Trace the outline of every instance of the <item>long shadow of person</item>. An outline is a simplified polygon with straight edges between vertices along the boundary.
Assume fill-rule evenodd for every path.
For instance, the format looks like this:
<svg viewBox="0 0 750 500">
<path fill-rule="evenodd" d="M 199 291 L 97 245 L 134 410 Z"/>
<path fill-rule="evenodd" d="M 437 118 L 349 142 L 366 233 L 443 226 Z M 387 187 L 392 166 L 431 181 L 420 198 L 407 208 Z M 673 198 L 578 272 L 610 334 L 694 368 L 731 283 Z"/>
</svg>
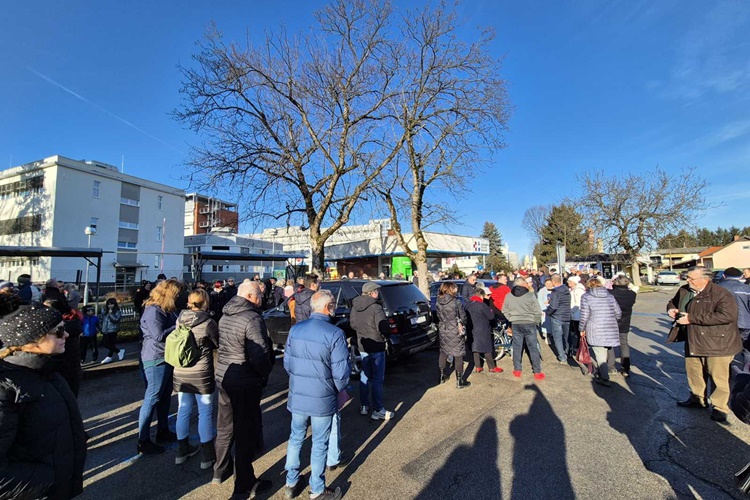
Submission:
<svg viewBox="0 0 750 500">
<path fill-rule="evenodd" d="M 513 470 L 514 474 L 510 499 L 554 499 L 575 498 L 567 463 L 565 433 L 562 421 L 558 418 L 548 400 L 536 385 L 530 384 L 525 389 L 536 392 L 528 413 L 516 417 L 511 421 L 509 430 L 514 440 Z"/>
<path fill-rule="evenodd" d="M 489 417 L 484 420 L 478 430 L 472 445 L 462 445 L 454 449 L 441 468 L 435 472 L 429 482 L 414 498 L 421 500 L 436 499 L 460 499 L 501 498 L 501 492 L 500 471 L 498 467 L 499 443 L 498 438 L 497 423 L 494 418 Z M 406 469 L 417 467 L 411 464 Z"/>
<path fill-rule="evenodd" d="M 677 498 L 741 498 L 732 484 L 733 473 L 745 463 L 750 451 L 750 445 L 710 419 L 708 410 L 692 410 L 675 407 L 673 399 L 664 398 L 664 392 L 654 392 L 652 382 L 633 372 L 629 378 L 619 379 L 609 388 L 593 384 L 594 393 L 605 401 L 610 407 L 607 417 L 610 426 L 626 436 L 646 468 L 666 479 Z M 629 492 L 635 495 L 637 490 Z"/>
</svg>

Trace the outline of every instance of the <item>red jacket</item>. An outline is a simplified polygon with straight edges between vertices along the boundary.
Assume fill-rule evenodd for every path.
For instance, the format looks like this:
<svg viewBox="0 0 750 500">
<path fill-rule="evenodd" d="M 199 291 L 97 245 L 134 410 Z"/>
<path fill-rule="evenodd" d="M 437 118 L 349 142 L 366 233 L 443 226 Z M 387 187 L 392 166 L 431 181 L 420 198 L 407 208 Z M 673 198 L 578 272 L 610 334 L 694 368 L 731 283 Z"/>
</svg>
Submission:
<svg viewBox="0 0 750 500">
<path fill-rule="evenodd" d="M 511 290 L 509 286 L 496 284 L 490 287 L 490 299 L 492 303 L 498 310 L 502 310 L 505 298 Z"/>
</svg>

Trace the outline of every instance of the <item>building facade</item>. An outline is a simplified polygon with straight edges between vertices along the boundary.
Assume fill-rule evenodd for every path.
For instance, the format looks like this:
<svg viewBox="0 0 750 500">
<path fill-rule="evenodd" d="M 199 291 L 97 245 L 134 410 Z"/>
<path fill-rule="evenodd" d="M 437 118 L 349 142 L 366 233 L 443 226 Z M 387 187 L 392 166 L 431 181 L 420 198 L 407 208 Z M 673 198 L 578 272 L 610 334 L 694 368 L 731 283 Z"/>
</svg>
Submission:
<svg viewBox="0 0 750 500">
<path fill-rule="evenodd" d="M 185 210 L 184 235 L 186 236 L 210 233 L 214 231 L 237 233 L 239 226 L 239 217 L 236 204 L 228 202 L 211 197 L 195 193 L 188 193 L 185 198 Z"/>
<path fill-rule="evenodd" d="M 189 281 L 193 281 L 199 276 L 206 281 L 225 280 L 231 276 L 238 282 L 242 282 L 246 278 L 252 278 L 257 275 L 264 279 L 273 276 L 284 277 L 286 273 L 286 263 L 272 260 L 271 256 L 280 253 L 283 249 L 281 245 L 254 238 L 239 235 L 225 231 L 219 231 L 206 234 L 184 236 L 184 243 L 183 278 Z M 199 252 L 214 256 L 201 263 L 197 263 L 192 256 Z M 268 255 L 270 259 L 266 260 L 259 256 Z M 247 255 L 247 259 L 240 259 L 241 255 Z M 222 258 L 220 254 L 226 254 L 228 258 Z"/>
<path fill-rule="evenodd" d="M 101 282 L 127 288 L 144 279 L 154 280 L 160 272 L 170 276 L 180 276 L 183 266 L 185 194 L 182 190 L 121 173 L 117 167 L 96 161 L 74 160 L 59 155 L 0 171 L 0 246 L 25 246 L 75 248 L 101 248 L 105 253 L 102 261 Z M 87 263 L 81 258 L 42 257 L 30 260 L 8 257 L 0 261 L 0 278 L 15 280 L 19 274 L 31 274 L 33 282 L 43 282 L 50 278 L 71 282 L 82 282 Z M 86 227 L 95 227 L 96 233 L 90 237 L 85 234 Z M 95 270 L 90 270 L 90 281 L 95 278 Z"/>
</svg>

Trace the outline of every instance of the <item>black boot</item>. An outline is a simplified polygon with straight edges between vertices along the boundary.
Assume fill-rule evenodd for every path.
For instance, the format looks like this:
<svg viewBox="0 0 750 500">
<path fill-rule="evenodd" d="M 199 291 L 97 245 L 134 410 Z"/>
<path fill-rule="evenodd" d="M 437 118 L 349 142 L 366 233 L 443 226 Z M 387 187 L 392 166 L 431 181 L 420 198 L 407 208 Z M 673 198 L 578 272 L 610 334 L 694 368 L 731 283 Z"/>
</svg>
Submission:
<svg viewBox="0 0 750 500">
<path fill-rule="evenodd" d="M 456 385 L 457 389 L 462 389 L 471 385 L 471 383 L 463 379 L 463 373 L 458 371 L 456 371 Z"/>
<path fill-rule="evenodd" d="M 448 378 L 448 377 L 445 373 L 444 368 L 441 367 L 440 370 L 440 384 L 442 384 L 446 382 Z"/>
<path fill-rule="evenodd" d="M 190 445 L 188 438 L 184 438 L 186 439 L 178 440 L 178 449 L 177 454 L 175 460 L 175 464 L 179 465 L 185 462 L 188 458 L 196 454 L 201 450 L 196 446 Z"/>
<path fill-rule="evenodd" d="M 215 450 L 214 445 L 214 440 L 205 443 L 201 443 L 200 447 L 202 452 L 202 460 L 200 466 L 202 470 L 208 469 L 212 467 L 216 460 Z"/>
<path fill-rule="evenodd" d="M 623 375 L 628 376 L 630 372 L 630 358 L 628 357 L 626 358 L 622 358 L 621 361 L 621 366 Z"/>
</svg>

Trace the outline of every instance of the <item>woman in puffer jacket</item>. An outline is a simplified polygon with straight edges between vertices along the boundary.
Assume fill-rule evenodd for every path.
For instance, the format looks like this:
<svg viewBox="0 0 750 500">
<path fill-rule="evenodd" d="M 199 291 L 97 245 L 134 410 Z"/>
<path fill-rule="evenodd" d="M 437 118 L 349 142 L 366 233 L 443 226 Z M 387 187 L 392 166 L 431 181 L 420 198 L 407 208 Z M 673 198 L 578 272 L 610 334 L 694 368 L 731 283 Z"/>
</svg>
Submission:
<svg viewBox="0 0 750 500">
<path fill-rule="evenodd" d="M 463 361 L 466 354 L 466 333 L 465 326 L 467 321 L 466 314 L 462 305 L 456 297 L 458 289 L 456 284 L 452 282 L 445 282 L 441 284 L 436 302 L 436 307 L 439 324 L 439 338 L 440 352 L 439 357 L 440 383 L 446 382 L 445 369 L 447 365 L 448 356 L 452 356 L 455 364 L 456 385 L 458 389 L 468 387 L 470 383 L 463 378 Z"/>
<path fill-rule="evenodd" d="M 594 376 L 596 382 L 607 387 L 611 386 L 608 370 L 607 359 L 608 351 L 619 344 L 619 333 L 618 320 L 621 316 L 622 312 L 615 299 L 599 280 L 595 278 L 589 280 L 586 285 L 587 291 L 581 299 L 580 333 L 582 337 L 586 337 L 595 361 L 598 366 L 598 376 Z"/>
</svg>

